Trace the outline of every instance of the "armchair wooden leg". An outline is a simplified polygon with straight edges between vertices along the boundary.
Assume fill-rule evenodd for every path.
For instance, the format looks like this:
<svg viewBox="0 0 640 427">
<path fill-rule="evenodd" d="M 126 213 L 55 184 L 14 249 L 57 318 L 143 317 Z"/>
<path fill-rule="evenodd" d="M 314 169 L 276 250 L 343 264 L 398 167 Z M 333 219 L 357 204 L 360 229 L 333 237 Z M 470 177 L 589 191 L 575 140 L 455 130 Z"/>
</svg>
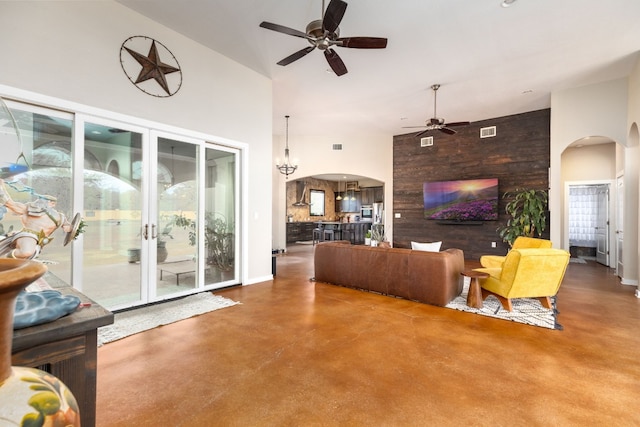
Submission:
<svg viewBox="0 0 640 427">
<path fill-rule="evenodd" d="M 487 296 L 492 295 L 497 298 L 504 309 L 510 312 L 513 311 L 513 307 L 511 299 L 506 298 L 496 294 L 483 288 L 482 289 L 482 295 L 483 301 Z"/>
<path fill-rule="evenodd" d="M 540 302 L 542 306 L 548 309 L 553 309 L 553 306 L 550 297 L 546 296 L 547 297 L 541 297 L 537 298 Z"/>
</svg>

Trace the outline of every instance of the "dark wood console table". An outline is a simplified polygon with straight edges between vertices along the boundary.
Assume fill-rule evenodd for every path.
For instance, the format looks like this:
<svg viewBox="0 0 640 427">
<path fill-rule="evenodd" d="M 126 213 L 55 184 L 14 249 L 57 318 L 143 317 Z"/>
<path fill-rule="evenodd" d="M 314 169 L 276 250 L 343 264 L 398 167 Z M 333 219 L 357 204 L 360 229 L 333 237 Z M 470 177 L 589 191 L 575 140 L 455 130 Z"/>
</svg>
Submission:
<svg viewBox="0 0 640 427">
<path fill-rule="evenodd" d="M 97 328 L 114 322 L 113 314 L 68 285 L 50 273 L 43 276 L 50 286 L 64 294 L 72 294 L 78 296 L 82 303 L 90 303 L 91 306 L 78 308 L 74 313 L 52 322 L 14 331 L 12 350 L 12 365 L 19 366 L 35 367 L 55 375 L 70 388 L 79 404 L 82 427 L 95 427 L 96 405 L 97 346 Z"/>
</svg>

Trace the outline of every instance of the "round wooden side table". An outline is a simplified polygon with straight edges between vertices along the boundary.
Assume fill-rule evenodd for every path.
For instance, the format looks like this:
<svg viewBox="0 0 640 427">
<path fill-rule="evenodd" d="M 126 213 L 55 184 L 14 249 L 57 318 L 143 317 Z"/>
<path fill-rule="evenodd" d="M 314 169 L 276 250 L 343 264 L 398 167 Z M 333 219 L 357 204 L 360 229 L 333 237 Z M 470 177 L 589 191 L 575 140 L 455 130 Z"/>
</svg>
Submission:
<svg viewBox="0 0 640 427">
<path fill-rule="evenodd" d="M 483 303 L 482 292 L 481 287 L 479 281 L 480 278 L 488 278 L 490 274 L 473 270 L 466 270 L 461 273 L 462 275 L 470 278 L 470 282 L 469 289 L 467 297 L 467 306 L 474 308 L 483 308 Z"/>
</svg>

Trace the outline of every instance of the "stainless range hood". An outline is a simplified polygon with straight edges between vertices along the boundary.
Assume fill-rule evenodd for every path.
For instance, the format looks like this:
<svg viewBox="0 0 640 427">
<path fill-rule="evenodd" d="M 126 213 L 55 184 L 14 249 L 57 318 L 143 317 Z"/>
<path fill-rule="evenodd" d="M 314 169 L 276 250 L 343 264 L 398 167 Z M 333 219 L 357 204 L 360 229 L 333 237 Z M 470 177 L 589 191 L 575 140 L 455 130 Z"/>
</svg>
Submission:
<svg viewBox="0 0 640 427">
<path fill-rule="evenodd" d="M 296 202 L 292 204 L 296 207 L 301 207 L 308 206 L 308 204 L 305 200 L 306 192 L 306 182 L 302 181 L 296 181 Z"/>
</svg>

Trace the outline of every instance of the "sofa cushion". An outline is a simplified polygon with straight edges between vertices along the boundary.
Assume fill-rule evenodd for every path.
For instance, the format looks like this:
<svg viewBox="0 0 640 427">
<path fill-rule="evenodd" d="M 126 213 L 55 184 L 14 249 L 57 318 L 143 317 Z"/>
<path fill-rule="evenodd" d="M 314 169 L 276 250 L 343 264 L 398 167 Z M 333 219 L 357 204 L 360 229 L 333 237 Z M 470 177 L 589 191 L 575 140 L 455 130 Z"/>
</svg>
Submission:
<svg viewBox="0 0 640 427">
<path fill-rule="evenodd" d="M 442 241 L 433 242 L 429 243 L 424 243 L 416 242 L 412 241 L 411 244 L 412 249 L 415 250 L 433 252 L 439 252 L 442 244 Z"/>
<path fill-rule="evenodd" d="M 460 274 L 464 269 L 464 257 L 463 250 L 451 248 L 444 251 L 436 253 L 426 253 L 419 251 L 413 251 L 409 256 L 409 279 L 413 282 L 408 299 L 425 302 L 443 307 L 462 292 L 464 277 Z M 429 277 L 429 282 L 425 282 L 424 277 Z"/>
<path fill-rule="evenodd" d="M 386 279 L 388 292 L 386 294 L 408 299 L 410 296 L 410 289 L 413 284 L 409 276 L 409 259 L 408 254 L 411 252 L 407 249 L 399 248 L 392 248 L 388 249 L 382 249 L 386 252 L 387 268 L 387 274 Z"/>
</svg>

